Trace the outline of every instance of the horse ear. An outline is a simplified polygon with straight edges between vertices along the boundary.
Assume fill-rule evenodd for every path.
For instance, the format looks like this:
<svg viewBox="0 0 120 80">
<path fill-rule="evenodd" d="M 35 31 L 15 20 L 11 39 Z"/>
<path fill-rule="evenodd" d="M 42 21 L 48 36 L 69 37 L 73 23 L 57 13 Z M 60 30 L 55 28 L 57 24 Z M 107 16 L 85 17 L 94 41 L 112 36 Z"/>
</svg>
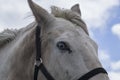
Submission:
<svg viewBox="0 0 120 80">
<path fill-rule="evenodd" d="M 81 11 L 79 7 L 79 4 L 75 4 L 75 5 L 71 7 L 71 10 L 77 12 L 79 14 L 80 14 L 81 17 Z"/>
<path fill-rule="evenodd" d="M 39 25 L 40 24 L 46 24 L 46 23 L 51 21 L 51 20 L 55 18 L 51 15 L 44 9 L 35 3 L 31 0 L 28 0 L 29 5 L 32 11 L 34 16 L 35 16 L 35 18 Z"/>
</svg>

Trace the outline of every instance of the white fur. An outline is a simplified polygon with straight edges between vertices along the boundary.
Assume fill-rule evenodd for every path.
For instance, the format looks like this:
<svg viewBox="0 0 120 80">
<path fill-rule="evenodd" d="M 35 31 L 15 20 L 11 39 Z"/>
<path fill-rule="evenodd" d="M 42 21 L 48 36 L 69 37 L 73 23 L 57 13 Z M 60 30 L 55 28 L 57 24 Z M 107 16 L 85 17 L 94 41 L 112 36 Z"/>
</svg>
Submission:
<svg viewBox="0 0 120 80">
<path fill-rule="evenodd" d="M 97 56 L 97 47 L 95 42 L 90 38 L 88 34 L 86 25 L 82 22 L 83 23 L 81 26 L 81 19 L 76 18 L 76 15 L 79 15 L 67 9 L 67 13 L 71 15 L 75 14 L 75 16 L 73 16 L 69 17 L 69 20 L 60 16 L 58 17 L 53 16 L 50 14 L 45 10 L 30 0 L 28 0 L 31 8 L 36 19 L 37 23 L 33 22 L 33 23 L 24 28 L 20 29 L 16 36 L 15 37 L 13 33 L 11 33 L 12 37 L 9 38 L 13 39 L 8 43 L 2 47 L 0 47 L 0 80 L 33 80 L 34 64 L 36 52 L 35 41 L 35 33 L 36 25 L 40 26 L 42 31 L 41 36 L 42 44 L 41 46 L 43 63 L 49 72 L 55 79 L 56 80 L 76 80 L 82 76 L 83 75 L 95 68 L 102 67 L 102 66 Z M 68 51 L 62 51 L 55 45 L 60 41 L 64 41 L 69 47 L 72 51 L 70 54 Z M 108 76 L 105 74 L 99 74 L 89 79 L 92 80 L 109 80 Z M 38 80 L 46 80 L 45 76 L 40 72 L 39 71 Z"/>
</svg>

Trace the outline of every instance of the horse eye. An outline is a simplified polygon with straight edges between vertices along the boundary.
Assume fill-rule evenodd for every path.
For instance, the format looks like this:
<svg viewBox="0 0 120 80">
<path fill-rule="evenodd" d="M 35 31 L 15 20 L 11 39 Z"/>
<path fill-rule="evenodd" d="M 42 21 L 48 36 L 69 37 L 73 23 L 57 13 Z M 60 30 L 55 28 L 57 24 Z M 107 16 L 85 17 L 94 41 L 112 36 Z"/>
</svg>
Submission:
<svg viewBox="0 0 120 80">
<path fill-rule="evenodd" d="M 61 41 L 57 43 L 57 45 L 58 49 L 59 49 L 63 51 L 67 51 L 71 52 L 70 48 L 69 47 L 65 42 Z"/>
</svg>

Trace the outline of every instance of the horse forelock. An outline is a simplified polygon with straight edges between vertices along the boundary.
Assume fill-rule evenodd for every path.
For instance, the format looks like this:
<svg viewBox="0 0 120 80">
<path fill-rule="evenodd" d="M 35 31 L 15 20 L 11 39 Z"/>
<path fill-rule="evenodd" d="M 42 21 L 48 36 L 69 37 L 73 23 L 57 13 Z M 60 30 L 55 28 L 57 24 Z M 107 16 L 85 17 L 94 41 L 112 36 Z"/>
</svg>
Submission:
<svg viewBox="0 0 120 80">
<path fill-rule="evenodd" d="M 66 9 L 62 9 L 58 7 L 54 6 L 52 6 L 51 9 L 51 14 L 53 14 L 53 16 L 63 18 L 70 21 L 74 24 L 76 24 L 80 27 L 89 35 L 89 33 L 87 27 L 85 23 L 81 18 L 81 15 L 71 10 Z"/>
</svg>

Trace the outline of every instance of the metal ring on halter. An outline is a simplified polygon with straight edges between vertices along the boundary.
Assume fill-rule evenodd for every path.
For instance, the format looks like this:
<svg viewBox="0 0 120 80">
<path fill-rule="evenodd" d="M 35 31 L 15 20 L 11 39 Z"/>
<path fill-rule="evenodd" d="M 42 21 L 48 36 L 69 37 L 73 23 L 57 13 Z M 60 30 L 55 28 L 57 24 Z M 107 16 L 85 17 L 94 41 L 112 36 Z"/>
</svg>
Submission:
<svg viewBox="0 0 120 80">
<path fill-rule="evenodd" d="M 41 60 L 36 60 L 35 63 L 36 66 L 41 66 L 39 65 L 43 62 L 41 58 L 39 59 Z"/>
</svg>

